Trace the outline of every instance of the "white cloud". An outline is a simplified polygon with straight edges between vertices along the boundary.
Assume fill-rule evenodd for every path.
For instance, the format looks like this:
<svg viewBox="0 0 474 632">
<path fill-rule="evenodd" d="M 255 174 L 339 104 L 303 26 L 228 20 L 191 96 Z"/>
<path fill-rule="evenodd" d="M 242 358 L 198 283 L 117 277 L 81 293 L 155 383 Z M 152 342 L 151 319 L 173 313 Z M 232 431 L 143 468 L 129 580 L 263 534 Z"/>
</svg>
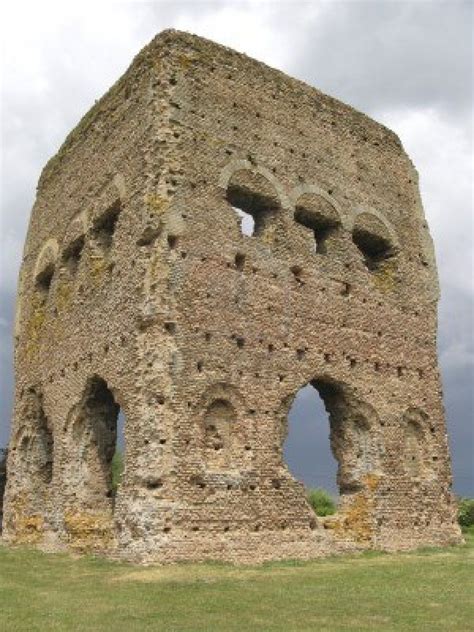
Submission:
<svg viewBox="0 0 474 632">
<path fill-rule="evenodd" d="M 442 288 L 452 286 L 462 291 L 473 290 L 473 227 L 472 204 L 473 195 L 472 174 L 472 130 L 461 124 L 455 124 L 452 119 L 431 108 L 421 109 L 399 110 L 382 113 L 376 117 L 398 133 L 420 176 L 420 186 L 425 212 L 435 244 L 440 277 Z"/>
</svg>

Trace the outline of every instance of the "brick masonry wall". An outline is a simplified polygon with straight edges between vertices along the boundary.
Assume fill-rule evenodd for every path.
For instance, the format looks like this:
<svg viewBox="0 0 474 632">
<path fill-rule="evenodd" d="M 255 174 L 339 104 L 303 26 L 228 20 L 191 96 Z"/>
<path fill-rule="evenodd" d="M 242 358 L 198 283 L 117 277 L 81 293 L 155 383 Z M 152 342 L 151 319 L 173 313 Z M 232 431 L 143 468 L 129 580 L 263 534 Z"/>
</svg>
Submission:
<svg viewBox="0 0 474 632">
<path fill-rule="evenodd" d="M 92 550 L 141 562 L 216 559 L 249 562 L 286 558 L 308 558 L 340 551 L 373 548 L 392 550 L 460 541 L 450 489 L 451 473 L 436 353 L 437 278 L 433 250 L 418 191 L 417 176 L 397 137 L 389 130 L 334 99 L 234 51 L 185 33 L 165 31 L 140 53 L 127 72 L 85 117 L 43 171 L 30 223 L 20 281 L 16 333 L 16 399 L 5 504 L 4 537 L 9 541 L 28 541 L 48 549 Z M 289 408 L 298 390 L 309 382 L 318 390 L 329 413 L 332 449 L 339 463 L 340 511 L 333 517 L 318 519 L 306 502 L 303 486 L 292 478 L 282 456 Z M 119 408 L 125 413 L 125 473 L 116 493 L 110 480 Z"/>
</svg>

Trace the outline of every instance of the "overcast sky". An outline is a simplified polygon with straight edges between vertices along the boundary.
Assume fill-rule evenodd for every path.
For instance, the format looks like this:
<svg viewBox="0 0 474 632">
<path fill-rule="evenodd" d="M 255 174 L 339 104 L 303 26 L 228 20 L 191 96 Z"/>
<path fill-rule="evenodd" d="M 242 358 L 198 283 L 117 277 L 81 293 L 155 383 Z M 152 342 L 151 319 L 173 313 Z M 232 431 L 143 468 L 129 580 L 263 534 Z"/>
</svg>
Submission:
<svg viewBox="0 0 474 632">
<path fill-rule="evenodd" d="M 0 446 L 8 442 L 12 393 L 11 336 L 16 281 L 29 214 L 41 168 L 82 116 L 125 70 L 136 53 L 162 28 L 175 28 L 190 31 L 235 48 L 308 83 L 352 105 L 395 130 L 419 171 L 424 207 L 435 243 L 442 293 L 440 308 L 439 350 L 453 460 L 456 492 L 474 496 L 473 437 L 473 392 L 474 382 L 473 303 L 472 90 L 472 50 L 473 4 L 469 1 L 358 2 L 298 2 L 138 2 L 112 3 L 92 2 L 2 2 L 1 124 L 0 329 Z M 334 486 L 334 464 L 329 454 L 327 420 L 306 390 L 291 413 L 291 434 L 286 451 L 293 471 L 308 482 Z"/>
</svg>

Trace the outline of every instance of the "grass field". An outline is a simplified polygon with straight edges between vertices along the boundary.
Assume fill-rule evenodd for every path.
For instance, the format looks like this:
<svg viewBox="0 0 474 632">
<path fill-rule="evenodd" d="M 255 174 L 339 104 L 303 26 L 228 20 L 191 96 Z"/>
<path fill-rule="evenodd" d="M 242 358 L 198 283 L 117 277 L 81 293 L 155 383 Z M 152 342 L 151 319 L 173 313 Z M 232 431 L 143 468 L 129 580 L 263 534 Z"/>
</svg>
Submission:
<svg viewBox="0 0 474 632">
<path fill-rule="evenodd" d="M 9 549 L 0 546 L 0 628 L 1 632 L 62 630 L 67 631 L 211 631 L 321 631 L 397 630 L 463 632 L 474 629 L 474 530 L 466 535 L 466 546 L 425 550 L 407 554 L 368 553 L 356 556 L 333 558 L 304 563 L 273 563 L 258 567 L 236 567 L 220 564 L 137 567 L 90 557 L 76 558 L 65 555 L 48 555 L 25 548 Z"/>
</svg>

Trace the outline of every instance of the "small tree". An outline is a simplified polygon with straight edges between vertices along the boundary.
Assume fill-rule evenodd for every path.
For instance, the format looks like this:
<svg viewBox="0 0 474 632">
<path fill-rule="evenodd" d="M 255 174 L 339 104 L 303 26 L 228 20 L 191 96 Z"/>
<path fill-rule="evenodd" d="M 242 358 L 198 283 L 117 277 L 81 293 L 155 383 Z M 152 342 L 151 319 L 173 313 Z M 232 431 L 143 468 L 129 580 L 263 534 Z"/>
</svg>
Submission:
<svg viewBox="0 0 474 632">
<path fill-rule="evenodd" d="M 460 498 L 458 506 L 458 519 L 460 526 L 465 527 L 472 527 L 474 524 L 474 499 L 466 498 Z"/>
<path fill-rule="evenodd" d="M 316 488 L 314 489 L 309 489 L 307 493 L 307 498 L 309 503 L 317 515 L 322 517 L 334 514 L 336 511 L 336 504 L 330 494 L 325 490 L 321 488 Z"/>
</svg>

